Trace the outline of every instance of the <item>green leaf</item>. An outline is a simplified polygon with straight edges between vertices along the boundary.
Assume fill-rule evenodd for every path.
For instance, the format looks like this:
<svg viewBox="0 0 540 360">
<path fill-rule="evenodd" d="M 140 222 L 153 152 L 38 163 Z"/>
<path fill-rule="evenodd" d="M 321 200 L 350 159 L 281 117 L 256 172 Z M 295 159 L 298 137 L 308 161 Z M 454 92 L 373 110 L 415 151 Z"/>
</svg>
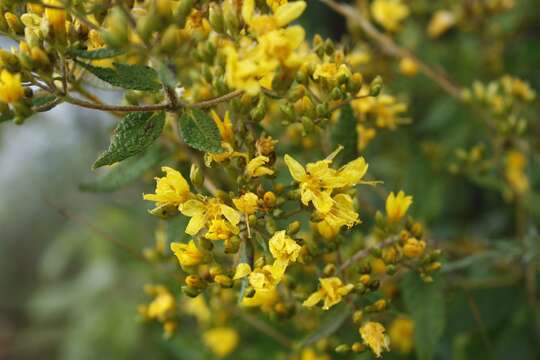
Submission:
<svg viewBox="0 0 540 360">
<path fill-rule="evenodd" d="M 147 149 L 161 134 L 165 121 L 165 112 L 156 113 L 148 112 L 137 112 L 135 113 L 130 113 L 123 118 L 115 130 L 109 148 L 96 161 L 93 166 L 94 169 L 105 165 L 109 165 L 135 155 Z"/>
<path fill-rule="evenodd" d="M 146 91 L 157 91 L 161 89 L 161 85 L 159 81 L 157 72 L 153 69 L 144 65 L 133 65 L 117 63 L 114 63 L 114 68 L 97 67 L 92 65 L 77 61 L 78 64 L 100 79 L 114 86 L 128 89 Z"/>
<path fill-rule="evenodd" d="M 163 149 L 158 146 L 154 146 L 149 148 L 146 152 L 142 153 L 124 161 L 111 168 L 106 174 L 98 177 L 92 181 L 81 184 L 79 187 L 82 191 L 93 192 L 112 192 L 132 183 L 138 179 L 147 171 L 165 159 L 167 155 Z"/>
<path fill-rule="evenodd" d="M 31 106 L 34 107 L 38 107 L 47 104 L 56 99 L 57 98 L 53 95 L 44 95 L 40 96 L 36 96 L 31 99 Z"/>
<path fill-rule="evenodd" d="M 106 48 L 102 48 L 94 50 L 86 50 L 73 48 L 68 50 L 68 54 L 72 56 L 87 59 L 95 60 L 111 58 L 122 54 L 123 52 L 122 50 Z"/>
<path fill-rule="evenodd" d="M 14 112 L 13 112 L 10 110 L 4 113 L 0 114 L 0 123 L 5 122 L 12 120 L 15 116 Z"/>
<path fill-rule="evenodd" d="M 340 145 L 344 147 L 340 154 L 343 162 L 348 162 L 357 157 L 357 142 L 358 138 L 356 130 L 356 117 L 355 117 L 351 106 L 348 104 L 342 108 L 340 114 L 337 124 L 334 125 L 332 136 L 333 148 L 335 149 Z"/>
<path fill-rule="evenodd" d="M 218 127 L 210 116 L 206 113 L 198 109 L 194 109 L 191 111 L 186 112 L 179 118 L 179 127 L 181 135 L 186 143 L 197 150 L 214 153 L 218 153 L 222 152 L 221 143 L 221 139 Z"/>
<path fill-rule="evenodd" d="M 416 273 L 410 273 L 404 280 L 402 287 L 406 307 L 414 322 L 414 333 L 415 347 L 418 360 L 429 360 L 434 358 L 435 351 L 443 333 L 445 325 L 445 298 L 443 294 L 443 285 L 441 279 L 436 279 L 431 283 L 426 283 L 422 281 Z"/>
</svg>

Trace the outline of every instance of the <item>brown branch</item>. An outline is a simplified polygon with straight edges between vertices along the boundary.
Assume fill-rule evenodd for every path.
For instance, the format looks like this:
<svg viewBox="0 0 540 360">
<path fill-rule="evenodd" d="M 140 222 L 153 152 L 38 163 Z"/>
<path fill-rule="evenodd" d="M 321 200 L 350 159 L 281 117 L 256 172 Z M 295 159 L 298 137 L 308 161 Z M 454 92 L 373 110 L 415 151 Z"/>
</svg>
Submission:
<svg viewBox="0 0 540 360">
<path fill-rule="evenodd" d="M 373 40 L 387 55 L 401 59 L 408 58 L 412 59 L 418 66 L 421 72 L 436 83 L 449 94 L 454 97 L 460 99 L 462 98 L 460 87 L 452 82 L 443 72 L 436 70 L 424 62 L 407 49 L 403 48 L 398 45 L 388 36 L 377 30 L 369 20 L 356 9 L 348 5 L 340 4 L 333 0 L 318 0 L 320 1 L 338 13 L 353 21 L 360 26 L 367 36 Z"/>
</svg>

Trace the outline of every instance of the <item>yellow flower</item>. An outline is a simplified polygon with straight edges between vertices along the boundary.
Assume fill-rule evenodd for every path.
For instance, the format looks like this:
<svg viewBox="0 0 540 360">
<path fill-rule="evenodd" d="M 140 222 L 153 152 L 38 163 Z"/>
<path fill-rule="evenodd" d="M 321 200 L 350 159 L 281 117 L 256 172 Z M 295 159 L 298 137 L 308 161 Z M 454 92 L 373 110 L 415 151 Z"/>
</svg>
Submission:
<svg viewBox="0 0 540 360">
<path fill-rule="evenodd" d="M 211 115 L 219 130 L 221 137 L 222 141 L 227 142 L 225 143 L 233 144 L 234 140 L 234 134 L 230 117 L 229 111 L 226 112 L 223 121 L 219 116 L 213 109 Z"/>
<path fill-rule="evenodd" d="M 271 175 L 275 172 L 273 170 L 265 166 L 270 160 L 267 156 L 257 156 L 250 161 L 246 166 L 245 174 L 250 178 L 263 176 L 267 175 Z"/>
<path fill-rule="evenodd" d="M 404 122 L 402 116 L 407 110 L 407 104 L 399 101 L 394 97 L 386 94 L 382 94 L 377 97 L 369 97 L 352 101 L 351 104 L 360 121 L 363 122 L 369 118 L 374 117 L 378 128 L 387 128 L 391 130 L 394 130 L 400 122 Z"/>
<path fill-rule="evenodd" d="M 24 94 L 24 90 L 21 84 L 21 75 L 17 73 L 18 74 L 13 74 L 8 71 L 3 69 L 0 74 L 0 101 L 7 103 L 13 103 L 18 101 L 23 98 Z"/>
<path fill-rule="evenodd" d="M 195 266 L 203 262 L 204 255 L 196 246 L 193 240 L 190 240 L 188 244 L 182 243 L 178 243 L 174 242 L 169 246 L 177 258 L 179 262 L 182 267 L 188 267 Z"/>
<path fill-rule="evenodd" d="M 337 277 L 331 277 L 329 278 L 320 278 L 320 289 L 313 293 L 303 302 L 303 306 L 309 307 L 313 307 L 321 301 L 324 300 L 323 310 L 327 310 L 338 303 L 342 300 L 343 296 L 347 295 L 354 287 L 352 284 L 343 285 L 342 280 Z"/>
<path fill-rule="evenodd" d="M 344 77 L 348 78 L 352 76 L 351 72 L 348 67 L 344 64 L 339 65 L 335 63 L 325 63 L 321 64 L 318 64 L 315 68 L 313 75 L 314 80 L 323 79 L 327 81 L 332 84 L 337 83 L 340 77 Z"/>
<path fill-rule="evenodd" d="M 251 192 L 247 192 L 247 193 L 238 198 L 232 200 L 235 206 L 242 214 L 249 215 L 253 214 L 257 211 L 258 207 L 258 199 L 257 195 Z"/>
<path fill-rule="evenodd" d="M 331 194 L 334 189 L 353 186 L 360 183 L 368 168 L 364 158 L 360 157 L 348 163 L 338 170 L 331 168 L 330 165 L 333 159 L 342 148 L 340 147 L 325 159 L 312 163 L 308 163 L 305 168 L 287 153 L 284 158 L 285 162 L 292 176 L 300 185 L 301 201 L 306 207 L 311 201 L 317 211 L 323 214 L 328 213 L 333 207 L 335 202 L 332 198 Z"/>
<path fill-rule="evenodd" d="M 396 222 L 403 218 L 413 201 L 412 196 L 405 196 L 405 192 L 401 191 L 400 190 L 397 196 L 392 191 L 388 196 L 386 200 L 386 210 L 389 222 Z"/>
<path fill-rule="evenodd" d="M 233 235 L 239 234 L 239 229 L 234 225 L 233 225 L 228 221 L 220 219 L 215 219 L 211 221 L 211 222 L 205 237 L 211 240 L 224 240 L 228 239 Z"/>
<path fill-rule="evenodd" d="M 247 307 L 260 307 L 264 311 L 272 311 L 273 307 L 279 300 L 279 295 L 275 287 L 268 290 L 259 290 L 255 292 L 254 296 L 250 297 L 243 297 L 241 305 Z"/>
<path fill-rule="evenodd" d="M 514 191 L 515 191 L 519 194 L 522 194 L 528 191 L 529 187 L 529 181 L 527 176 L 525 173 L 525 169 L 527 162 L 525 155 L 521 151 L 513 150 L 509 151 L 506 157 L 505 172 L 505 176 L 507 181 Z"/>
<path fill-rule="evenodd" d="M 224 204 L 217 198 L 213 198 L 204 200 L 194 199 L 188 200 L 179 207 L 182 214 L 191 218 L 185 231 L 188 234 L 194 236 L 204 227 L 214 225 L 216 232 L 223 224 L 218 223 L 212 224 L 216 220 L 221 220 L 228 223 L 225 225 L 231 229 L 233 233 L 238 233 L 238 230 L 236 226 L 240 220 L 240 214 L 233 208 Z"/>
<path fill-rule="evenodd" d="M 146 292 L 151 293 L 154 297 L 153 301 L 148 305 L 146 313 L 148 317 L 152 319 L 165 320 L 167 316 L 171 315 L 174 311 L 176 304 L 175 300 L 172 294 L 164 286 L 158 285 L 156 286 L 148 286 L 145 288 Z"/>
<path fill-rule="evenodd" d="M 219 357 L 224 357 L 234 351 L 237 346 L 239 341 L 239 337 L 237 332 L 233 328 L 227 327 L 218 327 L 205 331 L 203 335 L 203 343 L 213 352 Z"/>
<path fill-rule="evenodd" d="M 370 127 L 366 127 L 362 124 L 358 124 L 356 130 L 357 130 L 358 138 L 358 150 L 360 151 L 364 150 L 371 141 L 376 137 L 376 133 L 377 133 L 376 129 Z"/>
<path fill-rule="evenodd" d="M 52 27 L 55 36 L 60 37 L 65 36 L 66 30 L 66 14 L 65 10 L 55 9 L 47 7 L 45 10 L 45 16 Z M 62 7 L 62 2 L 59 0 L 45 0 L 44 4 L 48 5 L 52 5 L 58 7 Z"/>
<path fill-rule="evenodd" d="M 266 0 L 267 5 L 275 12 L 277 8 L 278 8 L 283 5 L 288 3 L 288 0 Z"/>
<path fill-rule="evenodd" d="M 181 306 L 183 313 L 196 317 L 199 323 L 208 323 L 211 319 L 211 314 L 203 296 L 197 296 L 199 297 L 192 298 L 188 297 L 184 297 Z"/>
<path fill-rule="evenodd" d="M 365 344 L 369 346 L 376 357 L 380 357 L 383 350 L 389 351 L 389 338 L 385 333 L 385 329 L 383 325 L 377 322 L 367 322 L 361 327 L 359 331 L 362 338 Z"/>
<path fill-rule="evenodd" d="M 296 1 L 289 3 L 286 1 L 279 1 L 283 4 L 278 4 L 274 0 L 272 5 L 273 15 L 255 15 L 255 0 L 244 0 L 242 6 L 242 16 L 252 32 L 261 35 L 283 27 L 295 20 L 303 13 L 306 7 L 306 3 L 303 1 Z"/>
<path fill-rule="evenodd" d="M 403 58 L 402 58 L 399 64 L 399 69 L 402 74 L 408 76 L 415 76 L 418 72 L 418 65 L 416 61 L 409 57 L 405 57 Z"/>
<path fill-rule="evenodd" d="M 505 92 L 512 95 L 520 98 L 524 101 L 528 101 L 529 102 L 535 99 L 536 93 L 531 89 L 530 85 L 526 82 L 519 79 L 506 75 L 499 79 Z"/>
<path fill-rule="evenodd" d="M 251 273 L 251 268 L 249 264 L 245 263 L 239 263 L 236 268 L 235 273 L 233 277 L 233 280 L 237 280 L 243 278 L 247 276 Z"/>
<path fill-rule="evenodd" d="M 446 10 L 437 10 L 433 15 L 428 25 L 427 30 L 427 34 L 432 38 L 436 38 L 440 36 L 446 32 L 456 24 L 457 19 L 454 13 L 450 11 Z"/>
<path fill-rule="evenodd" d="M 350 195 L 341 193 L 333 196 L 334 203 L 329 212 L 325 214 L 323 220 L 317 223 L 317 230 L 324 238 L 329 239 L 335 237 L 343 226 L 347 226 L 349 228 L 360 222 L 358 218 L 358 214 L 354 210 L 353 201 Z"/>
<path fill-rule="evenodd" d="M 371 5 L 371 12 L 376 22 L 383 26 L 386 29 L 390 31 L 394 31 L 398 30 L 400 26 L 402 21 L 409 16 L 409 9 L 407 5 L 403 4 L 401 0 L 375 0 Z"/>
<path fill-rule="evenodd" d="M 189 185 L 180 172 L 169 167 L 162 167 L 161 170 L 166 173 L 166 176 L 161 178 L 156 178 L 156 185 L 155 194 L 147 194 L 142 197 L 146 200 L 156 202 L 158 206 L 165 205 L 169 205 L 177 207 L 186 201 L 190 195 L 190 190 Z"/>
<path fill-rule="evenodd" d="M 270 251 L 275 260 L 274 265 L 277 271 L 281 271 L 284 273 L 286 268 L 290 262 L 295 262 L 297 259 L 300 252 L 301 248 L 293 239 L 286 235 L 286 231 L 282 230 L 275 233 L 269 241 L 269 245 Z"/>
<path fill-rule="evenodd" d="M 398 316 L 391 324 L 389 330 L 389 334 L 391 342 L 392 347 L 396 349 L 402 353 L 410 353 L 413 347 L 414 325 L 413 321 L 409 317 L 405 316 Z"/>
<path fill-rule="evenodd" d="M 252 287 L 257 291 L 268 291 L 274 289 L 281 280 L 283 274 L 279 269 L 272 265 L 266 265 L 262 268 L 258 268 L 254 270 L 249 275 L 249 282 Z"/>
<path fill-rule="evenodd" d="M 425 241 L 419 240 L 415 238 L 409 238 L 403 247 L 403 252 L 407 257 L 412 258 L 418 257 L 422 255 L 424 253 L 426 245 Z"/>
</svg>

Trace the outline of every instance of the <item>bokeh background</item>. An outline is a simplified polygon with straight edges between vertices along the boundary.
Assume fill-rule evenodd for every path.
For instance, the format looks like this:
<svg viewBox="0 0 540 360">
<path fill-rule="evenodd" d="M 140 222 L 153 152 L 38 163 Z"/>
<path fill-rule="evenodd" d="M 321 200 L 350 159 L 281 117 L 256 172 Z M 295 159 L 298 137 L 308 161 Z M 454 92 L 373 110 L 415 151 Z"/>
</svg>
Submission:
<svg viewBox="0 0 540 360">
<path fill-rule="evenodd" d="M 33 117 L 22 128 L 7 122 L 0 130 L 0 359 L 205 359 L 211 357 L 189 333 L 189 329 L 179 329 L 180 335 L 169 341 L 163 341 L 160 331 L 141 324 L 136 312 L 137 304 L 146 300 L 141 288 L 151 276 L 147 267 L 114 244 L 117 240 L 139 250 L 153 242 L 156 220 L 146 214 L 147 205 L 142 201 L 141 192 L 151 190 L 151 181 L 137 183 L 112 194 L 85 193 L 79 190 L 79 185 L 94 178 L 89 165 L 107 145 L 115 120 L 109 115 L 63 105 L 46 114 Z M 447 160 L 454 149 L 468 147 L 484 140 L 478 119 L 424 77 L 406 78 L 398 76 L 397 63 L 374 50 L 373 56 L 380 57 L 376 71 L 382 73 L 392 92 L 410 103 L 408 115 L 412 122 L 393 133 L 381 136 L 365 152 L 374 178 L 384 179 L 387 189 L 402 188 L 415 197 L 413 214 L 424 221 L 438 243 L 458 253 L 474 242 L 495 251 L 468 266 L 463 281 L 465 290 L 452 292 L 447 301 L 447 326 L 437 357 L 443 359 L 540 359 L 538 325 L 524 304 L 526 295 L 521 280 L 514 280 L 510 274 L 493 274 L 489 263 L 524 255 L 514 246 L 502 241 L 510 234 L 514 219 L 500 194 L 489 190 L 462 176 L 451 176 L 447 170 Z M 540 13 L 538 0 L 516 0 L 513 10 L 479 19 L 436 40 L 425 39 L 425 26 L 433 9 L 468 1 L 408 0 L 414 12 L 397 38 L 399 42 L 414 51 L 427 62 L 443 68 L 460 84 L 469 85 L 474 79 L 487 80 L 509 73 L 528 81 L 535 90 L 540 90 Z M 347 30 L 345 20 L 316 1 L 309 0 L 309 10 L 301 19 L 311 36 L 316 32 L 339 40 Z M 533 189 L 527 202 L 536 226 L 540 221 L 540 198 L 537 184 L 540 160 L 536 156 L 529 165 Z M 540 137 L 538 122 L 539 109 L 536 101 L 530 131 Z M 246 348 L 267 347 L 265 339 L 255 336 Z M 111 101 L 119 101 L 118 94 L 104 90 L 103 95 Z M 229 358 L 254 358 L 254 352 L 233 355 Z M 533 249 L 538 249 L 538 235 L 533 235 Z M 9 41 L 1 41 L 2 48 L 10 47 Z"/>
</svg>

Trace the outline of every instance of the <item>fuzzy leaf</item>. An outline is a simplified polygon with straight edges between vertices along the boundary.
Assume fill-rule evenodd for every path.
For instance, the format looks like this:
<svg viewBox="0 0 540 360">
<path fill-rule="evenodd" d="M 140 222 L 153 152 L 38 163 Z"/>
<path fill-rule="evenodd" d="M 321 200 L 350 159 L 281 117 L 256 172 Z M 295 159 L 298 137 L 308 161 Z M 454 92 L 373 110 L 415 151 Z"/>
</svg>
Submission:
<svg viewBox="0 0 540 360">
<path fill-rule="evenodd" d="M 335 149 L 340 145 L 344 147 L 340 155 L 343 162 L 348 162 L 354 159 L 357 155 L 357 145 L 356 120 L 351 106 L 348 104 L 341 109 L 340 115 L 337 124 L 335 124 L 332 134 L 333 149 Z"/>
<path fill-rule="evenodd" d="M 94 50 L 86 50 L 73 48 L 68 50 L 68 54 L 72 56 L 87 59 L 95 60 L 111 58 L 122 54 L 123 51 L 115 49 L 106 48 L 102 48 Z"/>
<path fill-rule="evenodd" d="M 162 161 L 166 157 L 166 153 L 159 146 L 150 147 L 146 152 L 145 152 L 128 159 L 111 168 L 106 174 L 98 177 L 92 181 L 81 184 L 79 188 L 83 191 L 92 192 L 112 192 L 132 183 L 138 179 L 147 171 Z"/>
<path fill-rule="evenodd" d="M 146 91 L 157 91 L 161 89 L 161 85 L 159 81 L 157 72 L 153 69 L 144 65 L 129 65 L 117 63 L 114 63 L 114 68 L 97 67 L 92 65 L 77 61 L 78 64 L 100 79 L 114 86 L 128 89 Z"/>
<path fill-rule="evenodd" d="M 147 149 L 160 135 L 165 122 L 165 112 L 156 113 L 148 112 L 138 112 L 136 113 L 130 113 L 123 118 L 115 130 L 109 148 L 96 161 L 93 166 L 94 169 L 104 165 L 109 165 L 135 155 Z"/>
<path fill-rule="evenodd" d="M 443 293 L 443 285 L 441 279 L 436 279 L 431 283 L 426 283 L 421 280 L 418 275 L 414 273 L 410 273 L 404 280 L 402 287 L 406 307 L 414 322 L 414 336 L 416 353 L 419 360 L 429 360 L 434 358 L 436 348 L 440 341 L 445 327 L 445 299 Z"/>
<path fill-rule="evenodd" d="M 198 150 L 207 152 L 216 153 L 222 152 L 221 143 L 221 139 L 218 127 L 210 116 L 206 113 L 197 109 L 193 109 L 192 111 L 186 112 L 179 119 L 179 127 L 181 135 L 186 143 L 190 146 Z"/>
</svg>

